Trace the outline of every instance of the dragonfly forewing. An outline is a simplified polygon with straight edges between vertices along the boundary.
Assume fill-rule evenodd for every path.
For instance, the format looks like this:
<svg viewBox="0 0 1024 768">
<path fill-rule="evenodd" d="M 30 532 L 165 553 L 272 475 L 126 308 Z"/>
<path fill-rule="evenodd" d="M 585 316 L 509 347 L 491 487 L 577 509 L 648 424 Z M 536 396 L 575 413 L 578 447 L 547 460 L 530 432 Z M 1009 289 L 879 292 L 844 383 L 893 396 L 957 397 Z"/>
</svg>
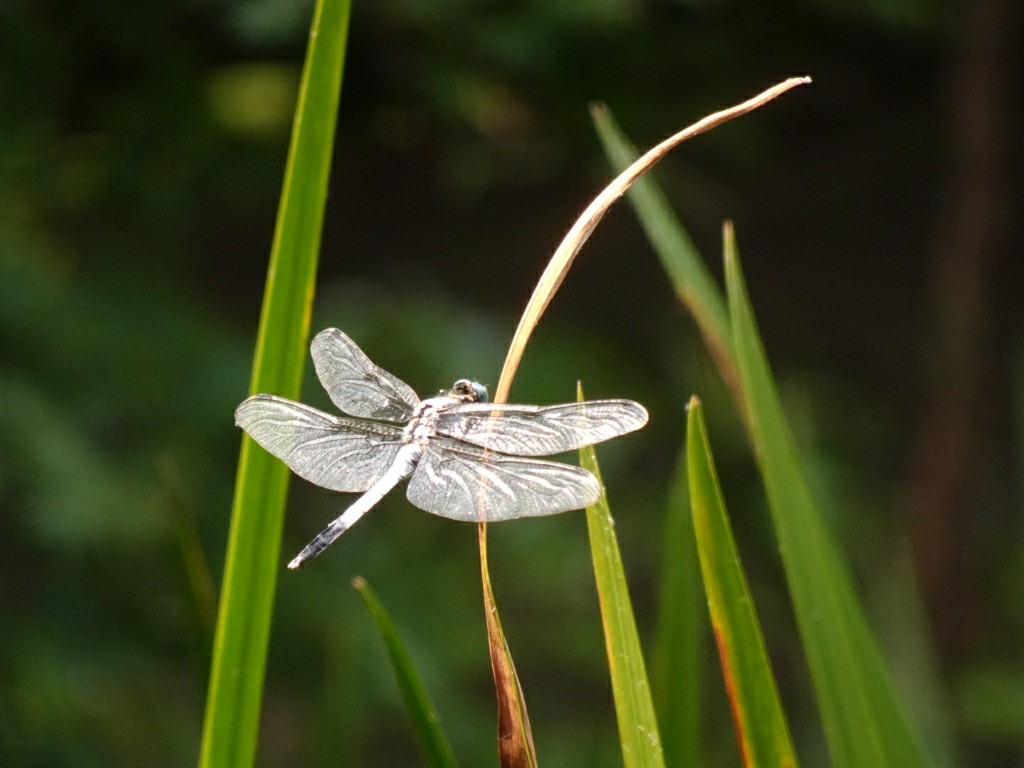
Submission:
<svg viewBox="0 0 1024 768">
<path fill-rule="evenodd" d="M 629 400 L 601 400 L 543 406 L 474 403 L 456 406 L 440 415 L 437 426 L 438 433 L 453 437 L 487 449 L 518 456 L 540 456 L 560 453 L 603 441 L 637 430 L 646 424 L 648 417 L 646 410 L 639 404 Z"/>
<path fill-rule="evenodd" d="M 256 395 L 244 401 L 235 412 L 236 423 L 267 451 L 281 460 L 298 475 L 321 487 L 344 492 L 363 492 L 372 486 L 392 465 L 400 448 L 401 429 L 394 425 L 339 418 L 300 403 L 269 395 Z"/>
<path fill-rule="evenodd" d="M 392 374 L 375 365 L 368 357 L 348 336 L 338 329 L 330 328 L 318 333 L 311 343 L 311 353 L 318 377 L 334 404 L 342 411 L 352 416 L 398 422 L 408 421 L 420 400 L 412 388 Z"/>
<path fill-rule="evenodd" d="M 489 453 L 470 445 L 438 436 L 430 441 L 409 483 L 407 495 L 410 502 L 421 509 L 443 517 L 470 522 L 482 521 L 496 522 L 515 518 L 550 515 L 585 507 L 596 502 L 600 496 L 600 486 L 595 477 L 581 468 L 555 462 Z"/>
</svg>

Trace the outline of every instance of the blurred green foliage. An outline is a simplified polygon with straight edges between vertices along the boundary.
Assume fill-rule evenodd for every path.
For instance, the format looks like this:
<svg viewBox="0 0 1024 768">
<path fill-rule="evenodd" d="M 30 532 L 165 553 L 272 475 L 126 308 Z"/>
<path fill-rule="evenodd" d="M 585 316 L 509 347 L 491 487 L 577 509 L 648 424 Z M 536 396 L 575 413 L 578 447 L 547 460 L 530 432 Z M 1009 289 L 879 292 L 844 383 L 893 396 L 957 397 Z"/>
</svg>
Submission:
<svg viewBox="0 0 1024 768">
<path fill-rule="evenodd" d="M 933 653 L 944 688 L 920 690 L 944 716 L 969 765 L 1006 765 L 1022 759 L 1024 730 L 1013 709 L 1024 688 L 1022 480 L 1021 377 L 1020 224 L 1008 219 L 1002 247 L 984 275 L 987 369 L 971 399 L 980 404 L 962 486 L 954 590 L 930 595 L 927 615 L 947 617 L 927 649 L 907 645 L 907 611 L 892 611 L 900 564 L 933 531 L 907 515 L 908 468 L 930 374 L 929 284 L 950 163 L 948 81 L 972 34 L 965 3 L 715 2 L 540 2 L 509 4 L 407 0 L 355 6 L 314 327 L 341 326 L 380 364 L 426 394 L 466 375 L 493 384 L 512 327 L 543 260 L 608 173 L 589 122 L 587 102 L 605 100 L 634 140 L 646 143 L 789 74 L 812 74 L 815 87 L 689 145 L 658 174 L 704 253 L 716 253 L 721 218 L 734 217 L 745 244 L 747 280 L 799 439 L 813 456 L 837 533 L 855 564 L 889 653 L 914 685 L 914 666 Z M 10 766 L 182 765 L 196 760 L 207 676 L 209 617 L 178 538 L 193 529 L 214 587 L 219 583 L 239 438 L 230 418 L 245 390 L 310 3 L 201 1 L 179 4 L 9 2 L 0 11 L 0 578 L 0 764 Z M 264 710 L 260 765 L 402 765 L 417 759 L 385 657 L 348 582 L 358 573 L 371 580 L 407 640 L 462 765 L 493 764 L 493 699 L 480 606 L 474 529 L 420 514 L 396 495 L 308 570 L 281 578 Z M 825 760 L 801 661 L 782 652 L 794 631 L 756 474 L 719 384 L 628 211 L 603 222 L 529 348 L 511 399 L 542 402 L 570 400 L 578 378 L 592 397 L 629 396 L 648 404 L 653 422 L 642 435 L 601 449 L 602 469 L 614 496 L 620 542 L 644 639 L 654 605 L 663 510 L 689 392 L 701 393 L 738 538 L 801 761 L 810 766 Z M 619 758 L 583 514 L 492 528 L 490 572 L 527 697 L 541 763 L 559 766 L 617 766 Z M 294 483 L 282 563 L 343 506 L 345 499 Z M 736 764 L 719 678 L 708 674 L 704 730 L 715 764 Z M 1009 136 L 1019 136 L 1020 104 L 1001 113 Z M 1019 83 L 1019 62 L 1004 60 L 1001 80 Z M 1006 187 L 1010 212 L 1020 206 L 1020 181 Z M 305 401 L 326 405 L 312 376 Z M 1019 170 L 1019 143 L 1001 167 Z"/>
</svg>

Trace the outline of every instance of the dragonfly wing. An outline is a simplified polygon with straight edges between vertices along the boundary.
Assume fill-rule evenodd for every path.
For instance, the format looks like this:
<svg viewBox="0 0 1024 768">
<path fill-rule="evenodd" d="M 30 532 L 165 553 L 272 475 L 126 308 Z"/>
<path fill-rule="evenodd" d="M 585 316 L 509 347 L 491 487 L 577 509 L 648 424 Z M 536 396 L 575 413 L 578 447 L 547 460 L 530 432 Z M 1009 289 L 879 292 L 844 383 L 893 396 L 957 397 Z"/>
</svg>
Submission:
<svg viewBox="0 0 1024 768">
<path fill-rule="evenodd" d="M 349 337 L 338 329 L 330 328 L 318 333 L 311 343 L 311 353 L 318 377 L 334 404 L 342 411 L 352 416 L 400 422 L 408 421 L 419 401 L 414 391 L 405 383 L 390 373 L 375 365 Z"/>
<path fill-rule="evenodd" d="M 408 486 L 407 497 L 412 504 L 428 512 L 456 520 L 475 522 L 483 520 L 494 522 L 516 518 L 549 515 L 584 507 L 595 503 L 601 495 L 600 485 L 594 475 L 579 467 L 549 461 L 488 453 L 473 446 L 438 436 L 430 440 Z"/>
<path fill-rule="evenodd" d="M 542 456 L 573 450 L 637 430 L 646 424 L 649 416 L 643 406 L 630 400 L 600 400 L 547 406 L 507 405 L 476 403 L 455 406 L 440 414 L 436 432 L 485 448 L 517 456 Z"/>
<path fill-rule="evenodd" d="M 236 423 L 267 451 L 281 460 L 298 475 L 321 487 L 344 492 L 362 492 L 371 487 L 391 466 L 400 448 L 401 429 L 396 426 L 336 417 L 300 403 L 269 395 L 256 395 L 245 400 L 235 411 Z"/>
</svg>

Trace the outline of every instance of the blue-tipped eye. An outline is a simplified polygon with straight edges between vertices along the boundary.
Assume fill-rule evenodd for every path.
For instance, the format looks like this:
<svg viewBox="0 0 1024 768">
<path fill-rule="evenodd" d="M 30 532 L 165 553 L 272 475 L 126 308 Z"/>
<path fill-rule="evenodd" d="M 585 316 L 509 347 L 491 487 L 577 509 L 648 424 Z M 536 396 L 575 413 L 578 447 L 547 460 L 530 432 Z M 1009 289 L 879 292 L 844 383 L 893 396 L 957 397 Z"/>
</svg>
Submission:
<svg viewBox="0 0 1024 768">
<path fill-rule="evenodd" d="M 484 403 L 488 402 L 488 393 L 486 387 L 477 382 L 466 379 L 460 379 L 455 382 L 452 388 L 451 392 L 456 395 L 466 397 L 474 402 L 480 402 Z"/>
</svg>

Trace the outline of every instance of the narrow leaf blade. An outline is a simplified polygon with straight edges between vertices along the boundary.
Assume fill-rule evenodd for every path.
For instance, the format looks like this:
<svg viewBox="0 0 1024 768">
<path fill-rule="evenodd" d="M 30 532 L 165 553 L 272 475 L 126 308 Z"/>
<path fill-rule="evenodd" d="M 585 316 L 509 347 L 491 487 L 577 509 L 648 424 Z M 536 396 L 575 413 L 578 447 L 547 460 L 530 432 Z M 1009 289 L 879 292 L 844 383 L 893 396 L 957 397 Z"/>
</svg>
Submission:
<svg viewBox="0 0 1024 768">
<path fill-rule="evenodd" d="M 730 389 L 736 390 L 737 374 L 728 309 L 723 295 L 688 234 L 672 210 L 651 173 L 637 179 L 626 194 L 679 299 L 691 312 Z M 592 115 L 598 135 L 611 166 L 616 170 L 628 167 L 638 154 L 636 149 L 620 130 L 608 108 L 592 109 Z"/>
<path fill-rule="evenodd" d="M 440 719 L 413 664 L 411 657 L 400 639 L 392 621 L 374 592 L 362 578 L 357 577 L 352 583 L 363 599 L 386 650 L 404 703 L 425 763 L 433 768 L 454 768 L 456 762 L 449 741 L 440 726 Z"/>
<path fill-rule="evenodd" d="M 664 762 L 655 712 L 618 543 L 606 495 L 602 494 L 598 503 L 586 509 L 591 551 L 604 631 L 624 764 L 626 768 L 663 768 Z M 579 450 L 581 466 L 601 478 L 594 447 L 588 446 Z M 582 390 L 578 390 L 578 398 L 582 401 Z"/>
<path fill-rule="evenodd" d="M 912 767 L 926 764 L 921 745 L 894 693 L 891 681 L 854 591 L 848 567 L 834 543 L 803 475 L 794 443 L 782 410 L 744 285 L 731 228 L 726 229 L 726 284 L 745 408 L 784 562 L 788 584 L 818 699 L 834 764 L 838 767 L 873 766 Z"/>
<path fill-rule="evenodd" d="M 733 537 L 712 456 L 699 400 L 695 396 L 690 403 L 687 436 L 687 447 L 690 493 L 696 539 L 711 618 L 745 765 L 752 766 L 796 766 L 796 759 L 758 621 Z"/>
<path fill-rule="evenodd" d="M 654 701 L 658 712 L 666 765 L 679 767 L 703 764 L 700 739 L 702 675 L 707 645 L 705 638 L 706 620 L 705 599 L 700 580 L 700 569 L 690 508 L 685 452 L 682 452 L 671 484 L 666 519 L 661 577 L 658 592 L 660 601 L 651 666 L 651 679 Z"/>
<path fill-rule="evenodd" d="M 348 27 L 350 0 L 317 0 L 281 196 L 265 292 L 250 390 L 297 398 L 300 390 L 304 359 Z M 243 436 L 238 469 L 207 700 L 200 760 L 202 768 L 246 768 L 254 763 L 273 601 L 275 592 L 288 472 L 286 467 Z"/>
</svg>

